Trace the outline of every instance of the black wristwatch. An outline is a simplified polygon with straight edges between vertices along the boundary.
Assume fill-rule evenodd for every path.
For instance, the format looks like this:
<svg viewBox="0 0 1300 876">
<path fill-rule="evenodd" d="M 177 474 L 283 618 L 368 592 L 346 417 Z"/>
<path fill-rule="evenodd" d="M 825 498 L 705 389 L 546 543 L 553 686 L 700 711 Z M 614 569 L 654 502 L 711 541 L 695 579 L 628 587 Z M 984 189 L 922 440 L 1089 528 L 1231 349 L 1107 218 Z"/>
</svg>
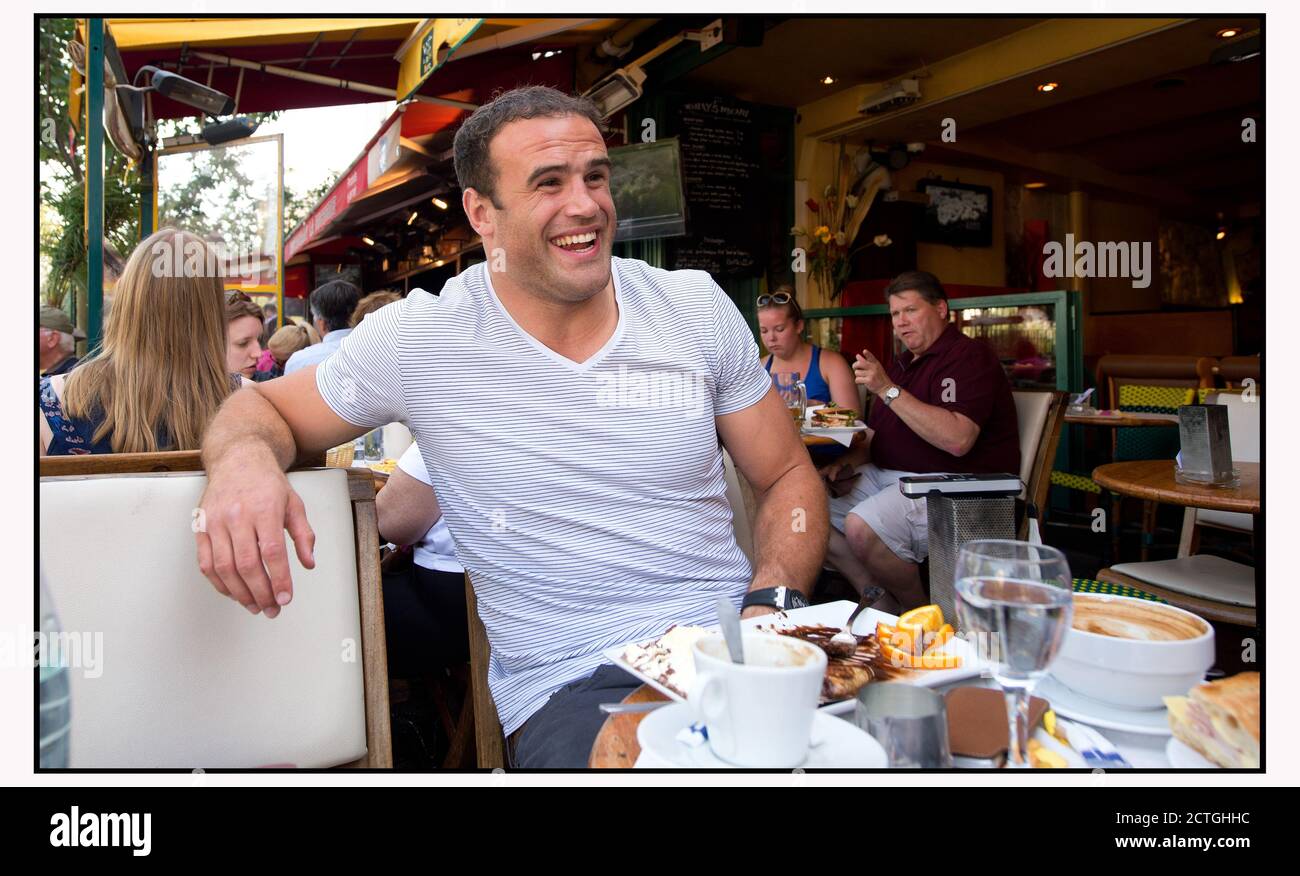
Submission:
<svg viewBox="0 0 1300 876">
<path fill-rule="evenodd" d="M 783 610 L 806 607 L 809 603 L 803 593 L 795 589 L 783 586 L 779 586 L 750 592 L 745 596 L 742 605 L 742 610 L 754 606 L 772 607 Z"/>
</svg>

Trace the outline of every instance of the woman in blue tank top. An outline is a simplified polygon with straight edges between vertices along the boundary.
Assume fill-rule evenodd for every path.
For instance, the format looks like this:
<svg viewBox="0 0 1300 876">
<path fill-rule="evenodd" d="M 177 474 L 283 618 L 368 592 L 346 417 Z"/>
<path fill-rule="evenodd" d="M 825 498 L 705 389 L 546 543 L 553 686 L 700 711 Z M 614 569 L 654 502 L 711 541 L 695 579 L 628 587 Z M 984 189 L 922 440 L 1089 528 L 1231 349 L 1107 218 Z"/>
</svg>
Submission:
<svg viewBox="0 0 1300 876">
<path fill-rule="evenodd" d="M 805 383 L 809 405 L 823 405 L 832 401 L 842 407 L 858 409 L 859 397 L 851 368 L 839 353 L 823 349 L 804 340 L 802 336 L 805 325 L 801 309 L 788 285 L 781 285 L 771 294 L 758 297 L 758 318 L 762 342 L 771 354 L 764 359 L 764 367 L 770 373 L 798 372 Z"/>
</svg>

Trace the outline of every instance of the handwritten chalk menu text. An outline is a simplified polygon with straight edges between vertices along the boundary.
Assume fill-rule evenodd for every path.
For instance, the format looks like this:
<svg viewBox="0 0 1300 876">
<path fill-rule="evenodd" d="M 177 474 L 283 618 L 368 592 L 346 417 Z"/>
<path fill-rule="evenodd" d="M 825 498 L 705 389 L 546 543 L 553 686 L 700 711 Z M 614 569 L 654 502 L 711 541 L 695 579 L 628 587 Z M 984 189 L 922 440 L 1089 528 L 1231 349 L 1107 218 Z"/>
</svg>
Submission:
<svg viewBox="0 0 1300 876">
<path fill-rule="evenodd" d="M 763 270 L 759 250 L 762 245 L 765 198 L 758 127 L 754 106 L 731 98 L 676 95 L 669 102 L 670 125 L 680 140 L 685 194 L 688 207 L 688 235 L 671 241 L 669 250 L 672 267 L 679 269 L 702 269 L 716 276 L 743 277 L 757 276 Z"/>
</svg>

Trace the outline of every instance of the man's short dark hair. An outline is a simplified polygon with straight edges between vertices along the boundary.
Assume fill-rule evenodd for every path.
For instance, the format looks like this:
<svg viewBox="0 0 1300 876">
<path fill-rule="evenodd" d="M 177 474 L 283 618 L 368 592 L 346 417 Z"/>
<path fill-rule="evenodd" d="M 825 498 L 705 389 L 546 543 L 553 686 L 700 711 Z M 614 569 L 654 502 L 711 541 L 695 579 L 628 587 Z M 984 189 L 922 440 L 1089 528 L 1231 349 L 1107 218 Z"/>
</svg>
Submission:
<svg viewBox="0 0 1300 876">
<path fill-rule="evenodd" d="M 910 291 L 917 291 L 923 299 L 932 305 L 936 305 L 941 301 L 947 302 L 947 296 L 937 277 L 931 273 L 923 271 L 907 271 L 896 277 L 888 286 L 885 291 L 884 298 L 887 304 L 892 296 Z"/>
<path fill-rule="evenodd" d="M 313 318 L 323 320 L 327 332 L 350 328 L 351 315 L 362 295 L 361 290 L 351 283 L 339 279 L 324 284 L 313 291 L 310 296 L 310 305 Z"/>
<path fill-rule="evenodd" d="M 496 171 L 491 162 L 490 143 L 503 126 L 511 122 L 542 117 L 580 116 L 589 119 L 603 136 L 605 127 L 598 108 L 592 101 L 584 97 L 575 97 L 548 86 L 526 86 L 503 92 L 473 112 L 456 133 L 453 146 L 455 170 L 461 190 L 473 188 L 499 208 L 495 195 Z"/>
</svg>

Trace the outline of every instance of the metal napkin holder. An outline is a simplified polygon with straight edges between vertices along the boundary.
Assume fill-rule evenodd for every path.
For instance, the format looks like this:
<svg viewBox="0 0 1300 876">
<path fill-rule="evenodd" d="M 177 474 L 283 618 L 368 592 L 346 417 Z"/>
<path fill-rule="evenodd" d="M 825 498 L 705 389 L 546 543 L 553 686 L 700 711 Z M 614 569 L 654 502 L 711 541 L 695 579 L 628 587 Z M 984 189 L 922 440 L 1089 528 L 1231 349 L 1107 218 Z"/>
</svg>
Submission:
<svg viewBox="0 0 1300 876">
<path fill-rule="evenodd" d="M 1227 406 L 1218 404 L 1191 404 L 1178 407 L 1180 449 L 1175 468 L 1175 480 L 1180 483 L 1205 486 L 1226 487 L 1237 486 L 1239 473 L 1233 468 L 1228 412 Z"/>
</svg>

